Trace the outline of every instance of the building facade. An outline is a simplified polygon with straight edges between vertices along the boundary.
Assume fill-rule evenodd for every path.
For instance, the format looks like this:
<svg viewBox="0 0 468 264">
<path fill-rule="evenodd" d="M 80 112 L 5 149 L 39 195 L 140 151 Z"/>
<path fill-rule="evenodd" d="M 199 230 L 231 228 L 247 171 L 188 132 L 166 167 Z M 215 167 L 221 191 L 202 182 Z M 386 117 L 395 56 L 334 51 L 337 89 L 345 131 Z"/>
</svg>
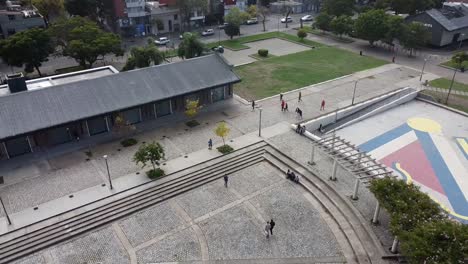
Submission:
<svg viewBox="0 0 468 264">
<path fill-rule="evenodd" d="M 151 23 L 150 33 L 156 35 L 160 34 L 180 31 L 181 27 L 181 20 L 180 16 L 179 9 L 175 7 L 171 7 L 166 4 L 162 4 L 159 2 L 153 1 L 155 2 L 147 2 L 146 5 L 150 15 L 150 25 Z"/>
<path fill-rule="evenodd" d="M 0 114 L 0 159 L 6 159 L 33 152 L 44 150 L 56 145 L 75 141 L 112 131 L 116 116 L 123 116 L 127 123 L 133 124 L 153 120 L 185 110 L 187 99 L 198 99 L 201 106 L 232 98 L 233 94 L 233 84 L 241 80 L 222 57 L 217 54 L 209 55 L 179 62 L 119 73 L 112 70 L 99 68 L 70 74 L 65 76 L 58 76 L 29 81 L 18 75 L 9 77 L 7 86 L 0 87 L 0 103 L 2 110 Z M 107 73 L 97 73 L 96 70 L 105 70 Z"/>
<path fill-rule="evenodd" d="M 37 10 L 33 8 L 26 8 L 19 5 L 14 4 L 10 1 L 6 1 L 6 10 L 0 10 L 0 38 L 3 39 L 8 37 L 18 32 L 37 27 L 43 28 L 47 27 L 46 26 L 45 20 Z"/>
</svg>

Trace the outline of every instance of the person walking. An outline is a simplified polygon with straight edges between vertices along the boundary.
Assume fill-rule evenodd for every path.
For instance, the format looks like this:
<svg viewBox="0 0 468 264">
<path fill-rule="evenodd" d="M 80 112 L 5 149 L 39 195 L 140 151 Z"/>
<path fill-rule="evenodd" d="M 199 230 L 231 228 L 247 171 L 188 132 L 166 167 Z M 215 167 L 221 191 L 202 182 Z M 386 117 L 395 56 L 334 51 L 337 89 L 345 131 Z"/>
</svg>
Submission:
<svg viewBox="0 0 468 264">
<path fill-rule="evenodd" d="M 285 102 L 284 111 L 288 111 L 288 104 L 286 103 Z"/>
<path fill-rule="evenodd" d="M 227 189 L 228 186 L 228 179 L 229 181 L 228 175 L 226 175 L 222 178 L 224 178 L 224 184 Z"/>
<path fill-rule="evenodd" d="M 302 101 L 301 97 L 302 99 L 302 95 L 300 90 L 299 93 L 298 102 L 301 102 Z"/>
<path fill-rule="evenodd" d="M 280 101 L 284 100 L 283 99 L 283 95 L 284 94 L 280 93 Z"/>
<path fill-rule="evenodd" d="M 270 221 L 270 234 L 273 235 L 273 229 L 275 225 L 275 223 L 272 218 Z"/>
<path fill-rule="evenodd" d="M 285 102 L 283 99 L 281 102 L 281 111 L 284 111 L 285 103 Z"/>
<path fill-rule="evenodd" d="M 325 100 L 323 99 L 322 99 L 320 111 L 321 109 L 321 111 L 325 109 Z"/>
<path fill-rule="evenodd" d="M 252 111 L 254 111 L 255 106 L 255 102 L 253 99 L 252 101 Z"/>
<path fill-rule="evenodd" d="M 212 139 L 210 138 L 208 142 L 208 149 L 211 150 L 213 145 Z"/>
<path fill-rule="evenodd" d="M 267 223 L 264 229 L 265 234 L 267 239 L 269 238 L 270 234 L 271 226 L 269 222 L 267 220 Z"/>
</svg>

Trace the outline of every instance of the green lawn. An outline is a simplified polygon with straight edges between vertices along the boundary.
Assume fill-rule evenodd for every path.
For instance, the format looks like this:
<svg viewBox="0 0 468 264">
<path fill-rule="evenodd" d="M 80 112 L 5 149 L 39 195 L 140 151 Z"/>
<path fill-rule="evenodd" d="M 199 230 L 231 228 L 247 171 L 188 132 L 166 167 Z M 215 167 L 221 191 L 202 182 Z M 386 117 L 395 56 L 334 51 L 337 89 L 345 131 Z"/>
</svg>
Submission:
<svg viewBox="0 0 468 264">
<path fill-rule="evenodd" d="M 258 60 L 263 60 L 275 57 L 277 56 L 270 54 L 268 54 L 267 57 L 263 57 L 259 55 L 257 54 L 259 53 L 254 53 L 256 54 L 248 55 Z"/>
<path fill-rule="evenodd" d="M 243 43 L 245 43 L 262 40 L 274 38 L 281 38 L 300 43 L 305 45 L 318 47 L 323 45 L 316 42 L 305 39 L 302 41 L 296 36 L 288 34 L 281 32 L 270 32 L 266 33 L 235 38 L 231 40 L 225 40 L 220 42 L 219 45 L 220 45 L 235 51 L 250 48 Z M 218 42 L 206 43 L 206 47 L 210 49 L 214 47 L 218 46 Z"/>
<path fill-rule="evenodd" d="M 458 69 L 460 68 L 458 64 L 457 66 L 457 63 L 455 63 L 450 60 L 451 61 L 448 61 L 440 64 L 442 65 L 453 68 L 457 68 Z M 466 70 L 467 68 L 468 70 L 468 61 L 466 61 L 462 63 L 462 66 L 464 66 Z"/>
<path fill-rule="evenodd" d="M 328 80 L 359 71 L 376 67 L 386 64 L 385 61 L 365 56 L 360 56 L 351 52 L 331 47 L 322 46 L 322 47 L 288 55 L 275 57 L 253 63 L 235 68 L 235 72 L 242 78 L 242 82 L 235 85 L 235 92 L 242 97 L 246 99 L 258 99 L 270 96 Z"/>
<path fill-rule="evenodd" d="M 468 113 L 468 96 L 457 95 L 451 94 L 448 102 L 448 106 L 459 110 Z M 445 104 L 446 97 L 447 95 L 446 93 L 436 92 L 437 91 L 424 90 L 422 93 L 430 96 L 435 99 L 438 103 Z"/>
<path fill-rule="evenodd" d="M 351 43 L 355 41 L 353 39 L 346 36 L 344 36 L 340 37 L 331 32 L 324 31 L 313 28 L 310 26 L 303 26 L 303 29 L 310 34 L 312 34 L 324 37 L 328 37 L 340 42 L 347 43 Z M 298 31 L 301 28 L 297 28 Z"/>
<path fill-rule="evenodd" d="M 436 79 L 429 82 L 430 86 L 446 89 L 449 89 L 450 87 L 451 81 L 450 79 L 442 78 L 438 78 L 440 79 Z M 468 85 L 454 81 L 453 88 L 451 89 L 458 90 L 468 92 Z"/>
</svg>

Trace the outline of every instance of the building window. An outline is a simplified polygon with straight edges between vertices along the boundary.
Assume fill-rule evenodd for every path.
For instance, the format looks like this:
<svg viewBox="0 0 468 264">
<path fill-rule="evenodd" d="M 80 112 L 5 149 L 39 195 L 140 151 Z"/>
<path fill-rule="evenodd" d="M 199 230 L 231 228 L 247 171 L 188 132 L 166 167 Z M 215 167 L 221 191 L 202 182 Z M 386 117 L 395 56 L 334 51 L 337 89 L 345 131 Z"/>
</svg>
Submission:
<svg viewBox="0 0 468 264">
<path fill-rule="evenodd" d="M 15 15 L 8 15 L 8 19 L 11 20 L 15 20 L 16 19 Z"/>
<path fill-rule="evenodd" d="M 176 14 L 174 14 L 174 20 L 177 20 L 178 19 L 178 15 Z"/>
<path fill-rule="evenodd" d="M 14 35 L 16 32 L 16 30 L 14 29 L 7 29 L 7 32 L 8 36 Z"/>
</svg>

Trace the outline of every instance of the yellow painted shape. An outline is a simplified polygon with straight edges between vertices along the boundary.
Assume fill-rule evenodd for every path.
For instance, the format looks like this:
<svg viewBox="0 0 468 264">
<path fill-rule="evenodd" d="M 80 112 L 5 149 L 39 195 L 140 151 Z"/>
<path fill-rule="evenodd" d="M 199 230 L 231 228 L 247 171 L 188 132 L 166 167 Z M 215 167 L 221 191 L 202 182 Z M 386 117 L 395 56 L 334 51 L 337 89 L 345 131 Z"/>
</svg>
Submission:
<svg viewBox="0 0 468 264">
<path fill-rule="evenodd" d="M 468 220 L 468 216 L 461 215 L 451 210 L 441 203 L 436 199 L 429 194 L 427 195 L 434 201 L 445 211 L 449 214 L 464 220 Z M 405 175 L 407 180 L 407 184 L 409 184 L 413 183 L 413 181 L 411 175 L 405 170 L 401 167 L 400 163 L 395 163 L 395 167 L 399 170 L 398 171 Z"/>
<path fill-rule="evenodd" d="M 421 118 L 415 117 L 417 118 L 411 118 L 407 120 L 407 124 L 413 129 L 429 133 L 440 133 L 442 129 L 441 130 L 441 125 L 435 121 L 425 118 Z"/>
<path fill-rule="evenodd" d="M 463 138 L 458 138 L 456 139 L 459 144 L 465 153 L 468 154 L 468 145 L 467 141 Z"/>
</svg>

